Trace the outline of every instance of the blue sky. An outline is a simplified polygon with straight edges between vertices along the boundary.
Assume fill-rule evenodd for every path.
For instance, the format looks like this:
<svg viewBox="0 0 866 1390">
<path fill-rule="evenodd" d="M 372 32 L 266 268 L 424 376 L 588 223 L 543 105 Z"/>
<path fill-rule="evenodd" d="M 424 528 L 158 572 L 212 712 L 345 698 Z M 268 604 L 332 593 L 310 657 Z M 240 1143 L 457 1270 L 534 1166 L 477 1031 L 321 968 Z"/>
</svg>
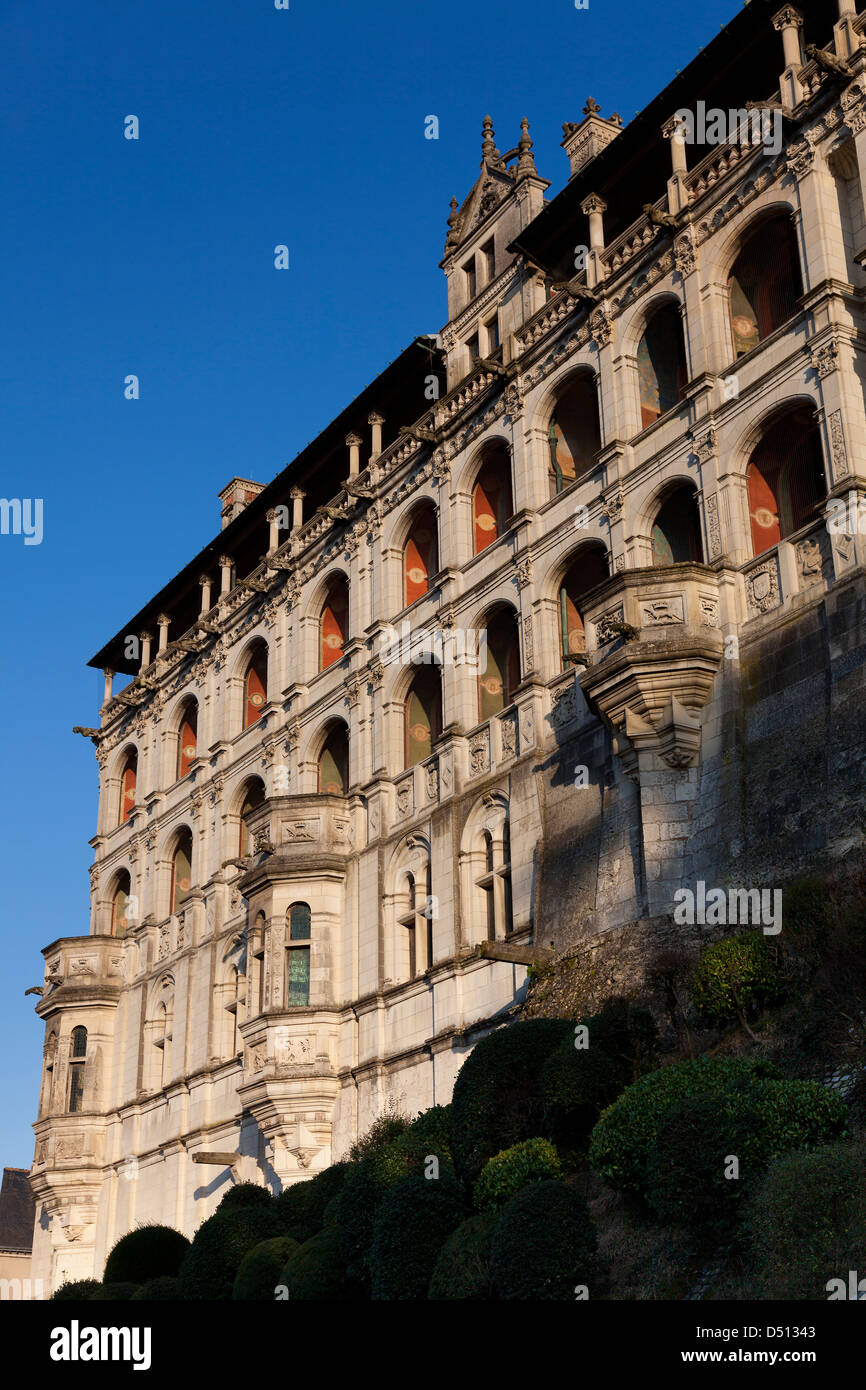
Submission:
<svg viewBox="0 0 866 1390">
<path fill-rule="evenodd" d="M 23 991 L 42 980 L 41 948 L 59 936 L 86 934 L 97 782 L 93 747 L 70 727 L 97 723 L 103 679 L 85 663 L 219 528 L 218 490 L 236 473 L 266 483 L 418 333 L 436 332 L 445 319 L 445 283 L 440 269 L 450 196 L 462 199 L 477 176 L 483 115 L 492 113 L 500 150 L 517 144 L 521 116 L 529 116 L 538 170 L 560 190 L 569 170 L 560 142 L 562 121 L 578 121 L 588 94 L 629 121 L 736 12 L 733 0 L 665 0 L 665 4 L 594 0 L 578 11 L 571 0 L 440 0 L 436 5 L 402 0 L 291 0 L 288 12 L 265 0 L 147 0 L 146 4 L 5 0 L 0 15 L 0 154 L 3 308 L 0 338 L 0 495 L 43 500 L 43 543 L 25 547 L 22 536 L 0 535 L 2 776 L 3 996 L 1 1012 L 0 1164 L 30 1166 L 43 1028 Z M 274 270 L 275 245 L 289 246 L 291 269 Z M 140 378 L 140 400 L 124 399 L 124 377 Z M 139 141 L 124 139 L 124 117 L 139 117 Z M 439 116 L 439 140 L 424 139 L 424 120 Z"/>
</svg>

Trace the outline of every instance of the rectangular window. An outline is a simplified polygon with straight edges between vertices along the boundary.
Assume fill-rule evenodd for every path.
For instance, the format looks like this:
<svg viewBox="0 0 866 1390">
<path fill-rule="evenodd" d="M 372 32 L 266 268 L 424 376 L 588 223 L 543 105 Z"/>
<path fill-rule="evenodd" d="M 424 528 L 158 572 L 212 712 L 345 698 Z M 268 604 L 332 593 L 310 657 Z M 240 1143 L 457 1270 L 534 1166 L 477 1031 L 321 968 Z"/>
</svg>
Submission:
<svg viewBox="0 0 866 1390">
<path fill-rule="evenodd" d="M 476 333 L 468 340 L 466 345 L 470 361 L 469 366 L 471 368 L 476 358 L 480 357 L 480 352 L 479 335 Z"/>
<path fill-rule="evenodd" d="M 470 302 L 476 297 L 477 289 L 477 282 L 474 258 L 466 263 L 463 268 L 467 292 L 467 297 Z"/>
<path fill-rule="evenodd" d="M 498 317 L 495 316 L 489 320 L 485 326 L 486 346 L 486 351 L 488 356 L 494 352 L 499 346 L 499 330 Z"/>
<path fill-rule="evenodd" d="M 416 954 L 416 942 L 415 927 L 414 923 L 407 927 L 408 943 L 408 952 L 409 962 L 408 971 L 410 980 L 415 978 L 417 965 Z"/>
<path fill-rule="evenodd" d="M 489 941 L 495 941 L 496 937 L 496 918 L 494 889 L 493 882 L 483 885 L 485 895 L 486 907 L 487 936 Z"/>
<path fill-rule="evenodd" d="M 288 952 L 288 1007 L 309 1006 L 310 974 L 310 947 L 293 947 Z"/>
<path fill-rule="evenodd" d="M 495 261 L 494 240 L 490 239 L 481 249 L 481 254 L 483 259 L 485 283 L 489 283 L 495 276 Z"/>
<path fill-rule="evenodd" d="M 84 1063 L 77 1063 L 70 1066 L 69 1113 L 76 1113 L 81 1110 L 83 1101 L 84 1079 Z"/>
</svg>

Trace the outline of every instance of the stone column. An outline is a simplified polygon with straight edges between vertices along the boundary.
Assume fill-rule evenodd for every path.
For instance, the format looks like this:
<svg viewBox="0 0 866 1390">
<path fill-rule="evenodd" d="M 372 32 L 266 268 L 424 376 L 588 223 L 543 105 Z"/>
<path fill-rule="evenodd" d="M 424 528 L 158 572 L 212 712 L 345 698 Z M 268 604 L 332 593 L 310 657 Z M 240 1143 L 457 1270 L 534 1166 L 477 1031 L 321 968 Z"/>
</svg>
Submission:
<svg viewBox="0 0 866 1390">
<path fill-rule="evenodd" d="M 662 125 L 662 136 L 671 143 L 672 174 L 667 183 L 668 209 L 671 214 L 677 214 L 688 205 L 688 193 L 686 185 L 687 163 L 685 135 L 682 117 L 676 114 Z"/>
<path fill-rule="evenodd" d="M 221 571 L 221 576 L 220 597 L 223 598 L 227 595 L 231 588 L 231 578 L 233 561 L 231 557 L 225 556 L 221 556 L 218 561 Z"/>
<path fill-rule="evenodd" d="M 211 601 L 212 580 L 210 576 L 206 575 L 202 575 L 199 579 L 199 583 L 202 591 L 201 596 L 201 609 L 200 611 L 202 616 L 208 612 L 212 606 Z"/>
<path fill-rule="evenodd" d="M 384 417 L 374 412 L 368 416 L 368 423 L 371 427 L 371 459 L 376 458 L 382 451 L 382 428 L 384 424 Z"/>
<path fill-rule="evenodd" d="M 293 505 L 292 528 L 296 531 L 300 529 L 303 525 L 303 502 L 305 494 L 300 488 L 296 487 L 290 490 L 290 495 Z"/>
<path fill-rule="evenodd" d="M 142 632 L 139 636 L 139 640 L 141 644 L 141 664 L 140 669 L 143 670 L 151 664 L 151 658 L 152 634 L 149 632 Z"/>
<path fill-rule="evenodd" d="M 269 525 L 268 554 L 275 552 L 279 545 L 279 523 L 276 510 L 272 508 L 267 511 L 266 516 Z"/>
<path fill-rule="evenodd" d="M 103 669 L 104 683 L 104 691 L 103 704 L 107 704 L 111 700 L 112 696 L 113 680 L 115 672 L 109 668 Z"/>
<path fill-rule="evenodd" d="M 162 654 L 166 648 L 168 640 L 168 632 L 171 620 L 169 616 L 165 614 L 160 614 L 157 619 L 157 623 L 159 628 L 158 654 Z"/>
<path fill-rule="evenodd" d="M 603 223 L 603 215 L 607 208 L 606 202 L 593 193 L 581 202 L 581 210 L 589 219 L 590 253 L 587 261 L 586 282 L 588 287 L 592 288 L 600 283 L 604 277 L 604 268 L 601 258 L 605 245 Z"/>
<path fill-rule="evenodd" d="M 838 9 L 840 18 L 834 27 L 834 38 L 836 55 L 843 60 L 852 55 L 860 45 L 860 37 L 853 25 L 856 17 L 856 9 L 855 0 L 838 0 Z"/>
<path fill-rule="evenodd" d="M 357 476 L 360 470 L 360 446 L 362 442 L 361 438 L 357 434 L 351 433 L 346 436 L 345 442 L 349 450 L 349 478 Z"/>
<path fill-rule="evenodd" d="M 792 110 L 802 101 L 804 93 L 798 74 L 803 64 L 798 31 L 803 25 L 803 18 L 793 6 L 788 5 L 779 10 L 772 18 L 773 27 L 782 34 L 785 68 L 780 78 L 780 95 L 783 109 Z"/>
</svg>

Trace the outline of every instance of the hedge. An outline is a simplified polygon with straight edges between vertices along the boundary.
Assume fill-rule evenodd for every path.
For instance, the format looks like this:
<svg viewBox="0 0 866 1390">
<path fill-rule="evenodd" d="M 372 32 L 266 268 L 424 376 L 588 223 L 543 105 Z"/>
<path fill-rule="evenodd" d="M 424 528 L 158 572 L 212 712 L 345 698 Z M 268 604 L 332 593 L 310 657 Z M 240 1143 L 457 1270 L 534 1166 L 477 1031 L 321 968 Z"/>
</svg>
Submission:
<svg viewBox="0 0 866 1390">
<path fill-rule="evenodd" d="M 259 1243 L 246 1254 L 240 1264 L 233 1288 L 232 1297 L 234 1301 L 260 1301 L 273 1302 L 275 1287 L 280 1283 L 280 1275 L 290 1256 L 300 1245 L 289 1236 L 281 1235 Z"/>
<path fill-rule="evenodd" d="M 86 1280 L 66 1281 L 57 1288 L 51 1296 L 51 1301 L 93 1301 L 101 1288 L 100 1282 L 92 1279 Z"/>
<path fill-rule="evenodd" d="M 532 1019 L 512 1024 L 486 1036 L 470 1052 L 456 1078 L 451 1107 L 453 1155 L 457 1172 L 468 1183 L 474 1183 L 488 1159 L 497 1153 L 541 1133 L 543 1122 L 543 1100 L 541 1090 L 541 1076 L 545 1062 L 566 1036 L 573 1036 L 574 1022 L 560 1019 Z"/>
<path fill-rule="evenodd" d="M 271 1205 L 273 1197 L 269 1189 L 255 1183 L 245 1182 L 230 1187 L 221 1200 L 216 1209 L 217 1213 L 254 1207 L 267 1207 Z"/>
<path fill-rule="evenodd" d="M 561 1164 L 555 1147 L 545 1138 L 534 1138 L 516 1145 L 496 1155 L 487 1162 L 476 1185 L 474 1194 L 475 1206 L 480 1211 L 494 1211 L 504 1205 L 517 1191 L 533 1182 L 561 1176 Z"/>
<path fill-rule="evenodd" d="M 587 1286 L 591 1298 L 591 1283 L 596 1263 L 596 1239 L 586 1201 L 564 1182 L 546 1180 L 525 1188 L 514 1196 L 503 1209 L 491 1246 L 491 1269 L 496 1296 L 500 1299 L 575 1301 L 578 1286 Z"/>
<path fill-rule="evenodd" d="M 145 1283 L 132 1295 L 133 1301 L 169 1301 L 176 1302 L 180 1300 L 180 1283 L 178 1278 L 166 1276 L 160 1276 Z"/>
<path fill-rule="evenodd" d="M 181 1298 L 189 1300 L 231 1300 L 235 1277 L 245 1255 L 260 1242 L 282 1234 L 278 1216 L 273 1207 L 252 1206 L 235 1210 L 217 1212 L 199 1227 L 180 1272 Z"/>
<path fill-rule="evenodd" d="M 361 1287 L 349 1276 L 340 1253 L 339 1234 L 336 1227 L 332 1226 L 324 1229 L 293 1252 L 279 1276 L 278 1284 L 287 1289 L 289 1301 L 355 1301 L 362 1297 Z"/>
<path fill-rule="evenodd" d="M 159 1276 L 176 1276 L 190 1248 L 190 1242 L 183 1234 L 168 1226 L 155 1224 L 144 1224 L 122 1236 L 115 1244 L 107 1257 L 103 1278 L 105 1283 L 129 1281 L 139 1285 Z"/>
<path fill-rule="evenodd" d="M 431 1278 L 441 1249 L 448 1237 L 463 1220 L 464 1214 L 461 1187 L 451 1177 L 429 1179 L 413 1174 L 402 1179 L 386 1193 L 375 1218 L 373 1240 L 370 1255 L 371 1295 L 374 1300 L 417 1300 L 426 1298 Z"/>
<path fill-rule="evenodd" d="M 488 1300 L 494 1297 L 490 1261 L 491 1244 L 499 1219 L 499 1212 L 482 1212 L 461 1223 L 448 1238 L 439 1253 L 428 1290 L 428 1300 Z"/>
</svg>

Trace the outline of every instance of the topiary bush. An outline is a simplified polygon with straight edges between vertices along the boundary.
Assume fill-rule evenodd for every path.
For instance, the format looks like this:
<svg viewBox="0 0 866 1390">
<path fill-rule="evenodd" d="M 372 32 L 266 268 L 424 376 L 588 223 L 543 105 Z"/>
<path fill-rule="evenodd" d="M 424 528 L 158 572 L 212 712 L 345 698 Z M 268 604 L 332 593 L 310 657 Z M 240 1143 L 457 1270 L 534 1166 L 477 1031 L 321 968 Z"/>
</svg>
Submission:
<svg viewBox="0 0 866 1390">
<path fill-rule="evenodd" d="M 181 1298 L 179 1278 L 167 1276 L 160 1276 L 147 1282 L 138 1288 L 132 1297 L 132 1301 L 168 1301 L 177 1302 Z"/>
<path fill-rule="evenodd" d="M 190 1248 L 190 1242 L 183 1234 L 168 1226 L 156 1224 L 144 1224 L 120 1237 L 107 1257 L 103 1279 L 107 1283 L 128 1281 L 139 1285 L 159 1276 L 176 1276 Z"/>
<path fill-rule="evenodd" d="M 366 1285 L 369 1279 L 368 1259 L 372 1244 L 375 1213 L 387 1189 L 377 1176 L 374 1166 L 369 1161 L 351 1165 L 340 1194 L 336 1227 L 340 1254 L 350 1279 Z"/>
<path fill-rule="evenodd" d="M 498 1212 L 487 1211 L 476 1215 L 461 1223 L 448 1238 L 439 1253 L 428 1290 L 428 1300 L 488 1300 L 494 1298 L 490 1258 L 492 1239 L 498 1223 Z"/>
<path fill-rule="evenodd" d="M 755 1152 L 762 1125 L 752 1086 L 733 1090 L 689 1096 L 666 1112 L 647 1158 L 647 1198 L 650 1206 L 661 1219 L 707 1238 L 724 1236 L 732 1230 L 744 1186 L 763 1164 L 763 1155 Z M 732 1155 L 738 1159 L 739 1169 L 734 1177 L 729 1160 Z"/>
<path fill-rule="evenodd" d="M 612 1187 L 647 1196 L 647 1164 L 650 1152 L 667 1115 L 681 1102 L 701 1094 L 723 1093 L 753 1083 L 756 1079 L 777 1076 L 772 1064 L 763 1059 L 699 1057 L 693 1060 L 678 1062 L 644 1075 L 626 1089 L 618 1099 L 603 1112 L 592 1133 L 589 1152 L 590 1163 Z"/>
<path fill-rule="evenodd" d="M 232 1299 L 236 1301 L 274 1301 L 274 1288 L 280 1281 L 280 1275 L 290 1256 L 299 1247 L 299 1243 L 290 1237 L 282 1235 L 261 1242 L 250 1250 L 241 1261 L 232 1291 Z"/>
<path fill-rule="evenodd" d="M 341 1191 L 349 1163 L 340 1163 L 323 1170 L 312 1178 L 294 1184 L 275 1197 L 275 1206 L 283 1231 L 302 1243 L 323 1229 L 325 1209 Z"/>
<path fill-rule="evenodd" d="M 793 1152 L 773 1161 L 746 1202 L 744 1228 L 750 1245 L 749 1296 L 757 1299 L 826 1300 L 834 1293 L 848 1298 L 848 1271 L 855 1270 L 861 1275 L 866 1244 L 866 1151 L 863 1146 L 840 1142 L 808 1152 Z M 845 1289 L 827 1285 L 832 1279 L 842 1279 Z"/>
<path fill-rule="evenodd" d="M 575 1289 L 582 1284 L 589 1287 L 595 1270 L 597 1253 L 596 1236 L 586 1203 L 580 1195 L 562 1181 L 546 1180 L 532 1185 L 517 1193 L 503 1209 L 491 1243 L 490 1263 L 495 1292 L 498 1299 L 547 1300 L 575 1300 Z"/>
<path fill-rule="evenodd" d="M 302 1301 L 357 1301 L 363 1297 L 363 1288 L 349 1276 L 340 1253 L 339 1233 L 335 1225 L 326 1228 L 299 1247 L 289 1258 L 279 1277 L 278 1284 L 286 1288 L 289 1300 Z"/>
<path fill-rule="evenodd" d="M 443 1168 L 453 1172 L 451 1129 L 451 1106 L 434 1106 L 421 1113 L 411 1121 L 404 1133 L 392 1140 L 388 1147 L 389 1153 L 401 1148 L 405 1156 L 405 1167 L 408 1173 L 424 1176 L 427 1160 L 431 1157 L 437 1157 L 441 1175 Z"/>
<path fill-rule="evenodd" d="M 66 1281 L 60 1285 L 51 1296 L 51 1301 L 92 1301 L 96 1299 L 101 1288 L 99 1281 L 88 1279 L 90 1280 Z"/>
<path fill-rule="evenodd" d="M 235 1278 L 244 1256 L 260 1242 L 282 1234 L 279 1218 L 273 1207 L 252 1206 L 217 1212 L 199 1227 L 180 1272 L 181 1298 L 189 1300 L 231 1300 Z"/>
<path fill-rule="evenodd" d="M 130 1281 L 116 1281 L 111 1283 L 107 1282 L 97 1286 L 97 1290 L 93 1295 L 93 1301 L 129 1301 L 135 1297 L 140 1285 Z"/>
<path fill-rule="evenodd" d="M 545 1138 L 534 1138 L 520 1143 L 496 1155 L 487 1162 L 476 1184 L 474 1194 L 475 1206 L 480 1211 L 495 1211 L 505 1204 L 516 1192 L 534 1182 L 549 1178 L 555 1179 L 561 1177 L 561 1164 L 555 1147 Z"/>
<path fill-rule="evenodd" d="M 230 1187 L 221 1200 L 216 1209 L 216 1213 L 254 1207 L 267 1207 L 271 1205 L 273 1197 L 269 1189 L 258 1184 L 250 1182 L 245 1182 Z"/>
<path fill-rule="evenodd" d="M 560 1019 L 532 1019 L 509 1025 L 483 1038 L 466 1058 L 456 1079 L 451 1106 L 451 1120 L 453 1155 L 457 1172 L 468 1184 L 474 1184 L 486 1162 L 495 1154 L 539 1133 L 543 1123 L 542 1071 L 548 1058 L 566 1036 L 573 1036 L 574 1022 Z"/>
<path fill-rule="evenodd" d="M 785 994 L 779 948 L 759 932 L 751 932 L 719 940 L 703 950 L 691 981 L 692 1000 L 698 1013 L 716 1022 L 735 1017 L 754 1039 L 746 1015 L 757 1006 L 777 1002 Z"/>
<path fill-rule="evenodd" d="M 795 1148 L 810 1149 L 844 1136 L 848 1121 L 848 1112 L 845 1102 L 837 1093 L 815 1081 L 807 1080 L 760 1081 L 753 1089 L 754 1104 L 761 1121 L 761 1156 L 764 1163 Z"/>
<path fill-rule="evenodd" d="M 386 1193 L 376 1214 L 370 1258 L 371 1295 L 374 1300 L 402 1300 L 425 1299 L 441 1248 L 449 1236 L 462 1221 L 464 1214 L 461 1188 L 455 1180 L 447 1176 L 428 1180 L 413 1173 L 399 1181 Z"/>
</svg>

